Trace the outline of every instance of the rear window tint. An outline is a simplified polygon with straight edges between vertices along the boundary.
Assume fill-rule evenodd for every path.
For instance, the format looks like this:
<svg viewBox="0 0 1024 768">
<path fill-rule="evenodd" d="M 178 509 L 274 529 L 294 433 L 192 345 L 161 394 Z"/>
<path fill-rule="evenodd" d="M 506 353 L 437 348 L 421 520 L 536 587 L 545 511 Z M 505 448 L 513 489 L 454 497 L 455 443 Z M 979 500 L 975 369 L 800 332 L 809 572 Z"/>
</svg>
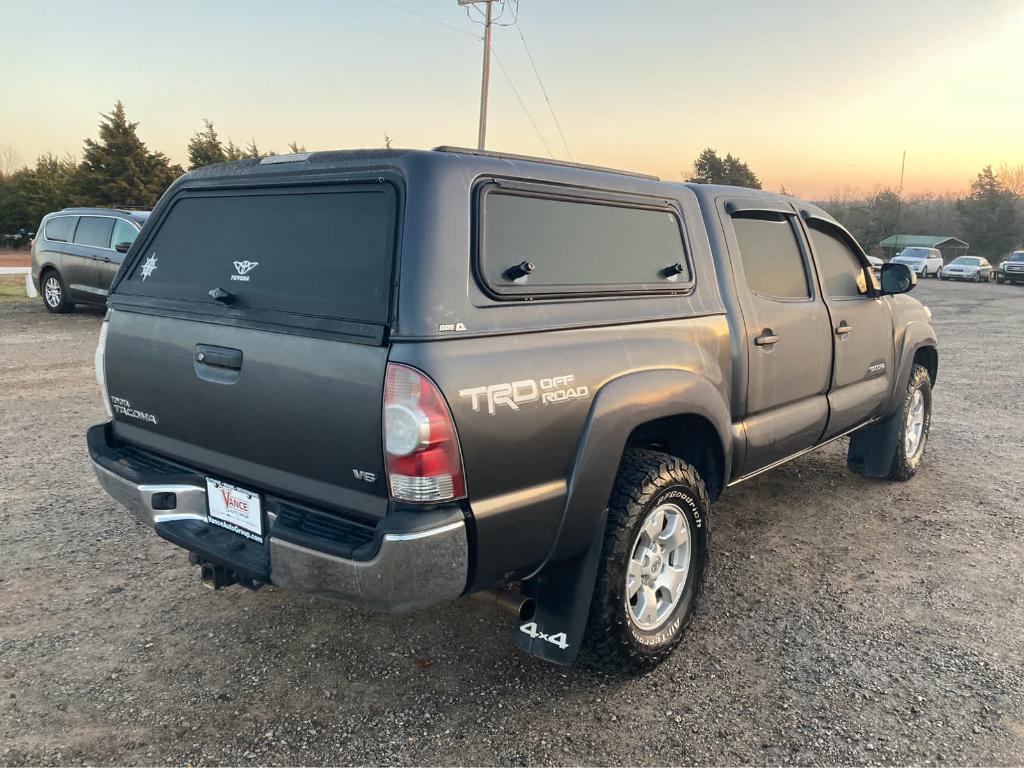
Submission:
<svg viewBox="0 0 1024 768">
<path fill-rule="evenodd" d="M 749 214 L 733 216 L 733 226 L 739 247 L 742 265 L 748 286 L 752 291 L 773 298 L 797 299 L 810 297 L 809 284 L 804 260 L 791 217 L 782 214 L 767 212 L 753 212 Z"/>
<path fill-rule="evenodd" d="M 51 219 L 45 224 L 44 235 L 47 240 L 62 242 L 67 242 L 71 240 L 79 217 L 67 216 L 60 216 Z"/>
<path fill-rule="evenodd" d="M 74 243 L 81 245 L 93 247 L 109 248 L 114 219 L 107 217 L 101 217 L 83 216 L 80 221 L 74 236 Z"/>
<path fill-rule="evenodd" d="M 499 293 L 550 293 L 600 291 L 611 288 L 655 290 L 685 287 L 690 278 L 679 219 L 674 210 L 624 206 L 586 200 L 571 200 L 491 192 L 484 196 L 482 255 L 482 271 L 487 284 Z M 533 267 L 527 275 L 518 267 L 525 263 Z"/>
<path fill-rule="evenodd" d="M 218 288 L 232 295 L 231 309 L 267 310 L 377 323 L 387 322 L 396 213 L 395 189 L 385 184 L 349 188 L 222 195 L 198 194 L 179 199 L 161 221 L 118 293 L 220 305 L 209 294 Z"/>
<path fill-rule="evenodd" d="M 113 234 L 111 239 L 112 247 L 121 244 L 129 244 L 133 243 L 140 230 L 126 220 L 118 219 L 115 223 Z"/>
</svg>

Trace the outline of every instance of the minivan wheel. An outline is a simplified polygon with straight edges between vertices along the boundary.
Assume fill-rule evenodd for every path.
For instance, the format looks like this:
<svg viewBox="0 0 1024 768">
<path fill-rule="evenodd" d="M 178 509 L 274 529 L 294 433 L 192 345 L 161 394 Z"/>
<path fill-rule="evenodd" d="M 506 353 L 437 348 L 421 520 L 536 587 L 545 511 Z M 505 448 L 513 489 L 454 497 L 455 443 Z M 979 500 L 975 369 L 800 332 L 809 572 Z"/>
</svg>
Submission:
<svg viewBox="0 0 1024 768">
<path fill-rule="evenodd" d="M 932 401 L 931 383 L 927 369 L 915 363 L 906 389 L 900 413 L 900 429 L 892 465 L 888 475 L 889 479 L 904 481 L 914 476 L 922 462 L 929 432 Z"/>
<path fill-rule="evenodd" d="M 42 296 L 44 305 L 48 311 L 59 314 L 68 312 L 74 307 L 74 303 L 68 298 L 66 286 L 60 274 L 55 270 L 51 269 L 44 273 L 41 280 Z"/>
<path fill-rule="evenodd" d="M 636 674 L 652 668 L 667 657 L 680 641 L 693 616 L 703 590 L 709 551 L 709 500 L 704 482 L 692 466 L 668 454 L 636 449 L 625 452 L 611 496 L 600 569 L 597 578 L 584 641 L 585 658 L 596 667 Z"/>
</svg>

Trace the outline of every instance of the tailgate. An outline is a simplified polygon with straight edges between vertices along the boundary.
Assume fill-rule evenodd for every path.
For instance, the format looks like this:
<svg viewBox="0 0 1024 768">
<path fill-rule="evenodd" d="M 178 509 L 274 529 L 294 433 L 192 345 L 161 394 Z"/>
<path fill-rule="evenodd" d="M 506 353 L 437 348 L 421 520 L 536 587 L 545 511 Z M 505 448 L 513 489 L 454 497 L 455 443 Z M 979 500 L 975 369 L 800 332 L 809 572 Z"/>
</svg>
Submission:
<svg viewBox="0 0 1024 768">
<path fill-rule="evenodd" d="M 200 469 L 219 479 L 355 514 L 370 521 L 387 513 L 381 430 L 381 403 L 388 348 L 335 340 L 285 335 L 281 333 L 115 310 L 109 318 L 105 367 L 108 390 L 114 409 L 114 434 L 119 438 Z M 240 364 L 237 369 L 198 360 L 200 356 L 215 363 Z"/>
</svg>

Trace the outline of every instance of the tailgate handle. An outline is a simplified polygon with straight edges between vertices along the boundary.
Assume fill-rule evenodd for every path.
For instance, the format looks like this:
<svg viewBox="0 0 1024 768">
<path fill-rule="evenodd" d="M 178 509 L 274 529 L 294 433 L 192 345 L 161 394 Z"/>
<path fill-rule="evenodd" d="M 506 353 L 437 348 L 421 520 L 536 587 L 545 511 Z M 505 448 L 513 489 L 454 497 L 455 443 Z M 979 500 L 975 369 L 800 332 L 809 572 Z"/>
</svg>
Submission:
<svg viewBox="0 0 1024 768">
<path fill-rule="evenodd" d="M 205 365 L 234 370 L 240 370 L 242 363 L 243 354 L 241 350 L 216 346 L 200 344 L 196 345 L 195 358 L 196 362 Z"/>
</svg>

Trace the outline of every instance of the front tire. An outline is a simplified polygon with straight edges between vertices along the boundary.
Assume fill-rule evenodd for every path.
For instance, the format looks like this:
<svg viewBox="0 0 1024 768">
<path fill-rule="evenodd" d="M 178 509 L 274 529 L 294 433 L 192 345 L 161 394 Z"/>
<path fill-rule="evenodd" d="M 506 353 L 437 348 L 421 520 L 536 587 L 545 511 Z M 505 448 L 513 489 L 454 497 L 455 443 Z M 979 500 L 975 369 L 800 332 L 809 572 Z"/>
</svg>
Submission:
<svg viewBox="0 0 1024 768">
<path fill-rule="evenodd" d="M 931 382 L 927 369 L 918 364 L 914 364 L 900 411 L 900 429 L 895 453 L 888 477 L 893 480 L 906 481 L 915 475 L 923 460 L 929 430 L 932 401 Z"/>
<path fill-rule="evenodd" d="M 52 313 L 62 314 L 73 310 L 74 304 L 68 297 L 67 289 L 62 277 L 56 269 L 48 269 L 40 279 L 41 295 L 45 308 Z"/>
<path fill-rule="evenodd" d="M 691 620 L 703 591 L 709 552 L 710 535 L 708 511 L 710 504 L 704 481 L 692 466 L 674 457 L 656 451 L 632 449 L 624 455 L 612 493 L 602 555 L 584 639 L 585 657 L 597 667 L 636 674 L 650 669 L 668 657 L 679 642 Z"/>
</svg>

